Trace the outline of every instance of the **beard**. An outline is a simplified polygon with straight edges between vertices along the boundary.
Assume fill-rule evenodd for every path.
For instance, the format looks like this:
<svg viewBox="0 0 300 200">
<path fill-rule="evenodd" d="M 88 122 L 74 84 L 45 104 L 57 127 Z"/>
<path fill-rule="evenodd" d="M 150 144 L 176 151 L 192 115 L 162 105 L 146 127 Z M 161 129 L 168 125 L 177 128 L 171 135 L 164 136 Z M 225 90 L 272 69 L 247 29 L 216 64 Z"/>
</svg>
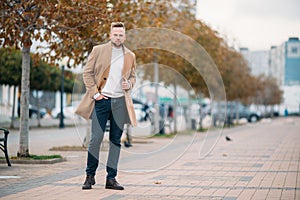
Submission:
<svg viewBox="0 0 300 200">
<path fill-rule="evenodd" d="M 112 41 L 110 42 L 112 43 L 114 47 L 119 48 L 124 44 L 122 42 L 118 43 L 116 43 Z"/>
</svg>

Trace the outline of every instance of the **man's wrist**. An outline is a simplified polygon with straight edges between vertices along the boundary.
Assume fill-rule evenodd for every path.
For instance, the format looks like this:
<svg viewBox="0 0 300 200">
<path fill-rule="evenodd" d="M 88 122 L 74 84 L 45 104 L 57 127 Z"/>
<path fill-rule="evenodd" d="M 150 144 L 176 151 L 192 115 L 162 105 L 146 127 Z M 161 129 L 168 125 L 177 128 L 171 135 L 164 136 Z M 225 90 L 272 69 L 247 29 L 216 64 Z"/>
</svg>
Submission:
<svg viewBox="0 0 300 200">
<path fill-rule="evenodd" d="M 129 80 L 127 80 L 128 86 L 129 84 L 129 90 L 132 86 L 131 81 Z"/>
<path fill-rule="evenodd" d="M 95 99 L 96 99 L 101 95 L 99 92 L 97 93 L 92 97 Z"/>
</svg>

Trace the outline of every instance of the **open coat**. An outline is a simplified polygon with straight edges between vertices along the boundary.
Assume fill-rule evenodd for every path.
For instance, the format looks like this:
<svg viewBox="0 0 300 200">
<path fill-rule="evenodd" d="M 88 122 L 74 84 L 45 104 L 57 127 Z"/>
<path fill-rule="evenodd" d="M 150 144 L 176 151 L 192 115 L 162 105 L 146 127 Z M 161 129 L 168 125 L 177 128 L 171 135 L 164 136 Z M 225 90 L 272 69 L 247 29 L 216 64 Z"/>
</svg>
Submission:
<svg viewBox="0 0 300 200">
<path fill-rule="evenodd" d="M 104 87 L 106 83 L 109 74 L 111 62 L 112 48 L 111 42 L 100 45 L 95 46 L 89 56 L 87 63 L 84 68 L 83 77 L 84 83 L 86 88 L 86 92 L 77 108 L 76 107 L 75 113 L 81 116 L 86 119 L 91 119 L 92 112 L 94 108 L 95 104 L 94 96 L 97 92 L 101 93 L 101 91 Z M 135 54 L 123 45 L 124 60 L 124 64 L 122 73 L 122 77 L 130 81 L 131 85 L 129 90 L 124 90 L 126 105 L 130 122 L 129 123 L 135 127 L 137 123 L 132 100 L 130 93 L 130 89 L 131 89 L 135 83 L 136 79 L 136 61 Z"/>
</svg>

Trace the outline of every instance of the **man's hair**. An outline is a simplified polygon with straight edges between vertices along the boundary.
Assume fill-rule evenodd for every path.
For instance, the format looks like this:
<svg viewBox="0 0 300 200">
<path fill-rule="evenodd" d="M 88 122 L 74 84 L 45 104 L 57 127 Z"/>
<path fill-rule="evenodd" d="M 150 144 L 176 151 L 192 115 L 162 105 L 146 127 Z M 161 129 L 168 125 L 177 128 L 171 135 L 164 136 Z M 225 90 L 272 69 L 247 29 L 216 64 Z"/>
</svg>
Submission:
<svg viewBox="0 0 300 200">
<path fill-rule="evenodd" d="M 120 22 L 112 22 L 111 25 L 111 32 L 113 28 L 119 27 L 124 29 L 125 31 L 125 27 L 124 23 Z"/>
</svg>

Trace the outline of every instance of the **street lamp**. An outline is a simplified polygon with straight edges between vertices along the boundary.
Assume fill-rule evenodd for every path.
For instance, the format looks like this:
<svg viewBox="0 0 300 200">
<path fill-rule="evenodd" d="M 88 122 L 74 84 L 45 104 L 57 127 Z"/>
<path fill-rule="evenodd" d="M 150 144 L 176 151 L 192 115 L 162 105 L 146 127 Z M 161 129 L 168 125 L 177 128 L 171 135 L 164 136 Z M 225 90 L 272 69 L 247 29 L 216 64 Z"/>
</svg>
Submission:
<svg viewBox="0 0 300 200">
<path fill-rule="evenodd" d="M 61 103 L 60 106 L 61 104 L 60 111 L 60 121 L 59 128 L 63 128 L 65 127 L 64 122 L 63 104 L 63 100 L 64 88 L 64 67 L 66 66 L 62 65 L 61 72 L 61 89 L 60 93 L 61 91 L 60 99 Z"/>
</svg>

